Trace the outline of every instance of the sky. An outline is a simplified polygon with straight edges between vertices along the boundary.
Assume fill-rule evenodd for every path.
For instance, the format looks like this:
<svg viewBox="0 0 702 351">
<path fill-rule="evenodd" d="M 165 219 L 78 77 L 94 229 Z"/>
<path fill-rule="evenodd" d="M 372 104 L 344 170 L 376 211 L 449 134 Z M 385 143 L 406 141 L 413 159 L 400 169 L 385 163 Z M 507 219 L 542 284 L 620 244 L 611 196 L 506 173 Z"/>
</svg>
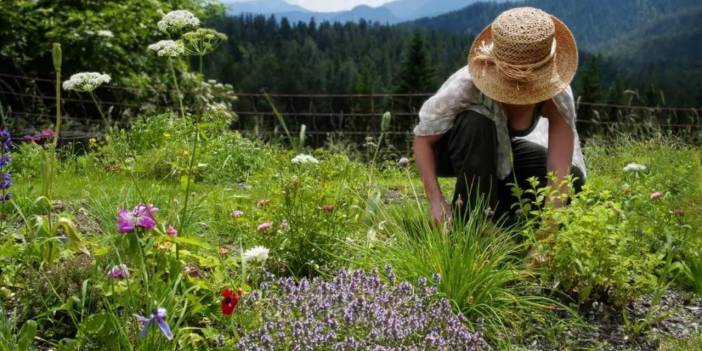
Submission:
<svg viewBox="0 0 702 351">
<path fill-rule="evenodd" d="M 289 3 L 299 5 L 313 11 L 326 12 L 348 10 L 356 6 L 364 4 L 375 7 L 391 1 L 393 0 L 285 0 Z M 234 0 L 234 2 L 246 1 L 248 0 Z"/>
</svg>

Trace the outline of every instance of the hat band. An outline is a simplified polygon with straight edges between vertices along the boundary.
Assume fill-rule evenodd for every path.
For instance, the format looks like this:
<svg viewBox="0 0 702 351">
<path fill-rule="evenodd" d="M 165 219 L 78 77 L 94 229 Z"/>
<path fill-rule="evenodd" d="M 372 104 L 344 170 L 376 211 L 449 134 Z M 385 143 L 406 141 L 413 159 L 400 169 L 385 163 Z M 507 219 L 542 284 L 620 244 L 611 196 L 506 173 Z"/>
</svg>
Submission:
<svg viewBox="0 0 702 351">
<path fill-rule="evenodd" d="M 498 59 L 494 52 L 494 43 L 486 44 L 484 40 L 479 47 L 478 52 L 473 59 L 475 61 L 483 61 L 486 65 L 490 64 L 494 64 L 498 72 L 511 79 L 521 82 L 525 82 L 532 81 L 539 77 L 534 74 L 534 71 L 544 66 L 552 61 L 556 57 L 557 42 L 554 37 L 550 53 L 544 58 L 538 62 L 527 64 L 514 64 Z M 483 66 L 483 75 L 485 70 Z"/>
</svg>

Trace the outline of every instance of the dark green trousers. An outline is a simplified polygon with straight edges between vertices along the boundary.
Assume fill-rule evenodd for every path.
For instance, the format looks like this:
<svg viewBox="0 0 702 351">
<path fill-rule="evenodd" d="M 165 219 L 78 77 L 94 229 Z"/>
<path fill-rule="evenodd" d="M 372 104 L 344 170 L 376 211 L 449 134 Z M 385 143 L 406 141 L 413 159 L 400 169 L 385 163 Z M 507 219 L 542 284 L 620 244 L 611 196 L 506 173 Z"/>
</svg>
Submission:
<svg viewBox="0 0 702 351">
<path fill-rule="evenodd" d="M 456 211 L 456 200 L 462 199 L 464 211 L 469 211 L 481 197 L 494 212 L 497 218 L 512 212 L 512 205 L 520 201 L 512 193 L 510 184 L 516 183 L 523 189 L 531 188 L 527 179 L 534 177 L 539 179 L 540 186 L 544 186 L 548 183 L 547 174 L 547 149 L 541 145 L 521 139 L 512 139 L 513 169 L 512 174 L 502 180 L 497 177 L 497 152 L 498 142 L 496 124 L 487 117 L 473 111 L 465 111 L 457 116 L 453 127 L 443 135 L 434 148 L 438 177 L 457 177 L 452 203 Z M 583 183 L 583 171 L 573 165 L 571 172 L 576 179 L 574 186 L 576 192 L 581 190 Z"/>
</svg>

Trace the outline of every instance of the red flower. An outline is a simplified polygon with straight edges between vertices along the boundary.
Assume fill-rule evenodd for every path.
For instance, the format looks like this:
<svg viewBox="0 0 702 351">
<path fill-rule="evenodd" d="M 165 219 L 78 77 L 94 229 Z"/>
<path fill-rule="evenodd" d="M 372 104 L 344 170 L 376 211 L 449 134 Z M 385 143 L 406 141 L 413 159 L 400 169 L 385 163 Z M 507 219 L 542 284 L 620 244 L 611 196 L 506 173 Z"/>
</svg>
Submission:
<svg viewBox="0 0 702 351">
<path fill-rule="evenodd" d="M 227 316 L 231 315 L 234 311 L 238 303 L 238 301 L 242 294 L 241 289 L 237 290 L 236 294 L 230 289 L 224 289 L 221 294 L 223 298 L 221 304 L 221 309 L 223 314 Z"/>
</svg>

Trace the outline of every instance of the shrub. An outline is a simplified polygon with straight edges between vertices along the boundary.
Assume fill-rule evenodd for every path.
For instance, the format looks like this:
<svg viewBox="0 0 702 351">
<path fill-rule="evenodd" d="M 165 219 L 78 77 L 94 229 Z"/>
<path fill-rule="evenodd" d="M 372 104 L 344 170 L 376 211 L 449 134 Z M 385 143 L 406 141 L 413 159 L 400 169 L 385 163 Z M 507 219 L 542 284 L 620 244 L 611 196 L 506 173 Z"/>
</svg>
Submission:
<svg viewBox="0 0 702 351">
<path fill-rule="evenodd" d="M 280 350 L 293 349 L 372 350 L 402 349 L 407 350 L 475 350 L 484 343 L 480 334 L 471 332 L 463 323 L 462 317 L 453 313 L 449 301 L 437 298 L 434 287 L 428 284 L 426 279 L 421 279 L 416 290 L 407 282 L 397 283 L 392 269 L 387 267 L 388 283 L 383 283 L 377 272 L 367 273 L 360 270 L 351 272 L 341 271 L 329 281 L 318 278 L 311 280 L 303 279 L 297 282 L 291 278 L 282 278 L 273 283 L 265 283 L 261 290 L 249 296 L 242 307 L 250 309 L 261 309 L 261 325 L 246 334 L 238 343 L 239 350 Z"/>
<path fill-rule="evenodd" d="M 697 255 L 699 244 L 692 233 L 697 219 L 684 213 L 699 208 L 692 199 L 702 199 L 702 171 L 694 151 L 654 140 L 646 143 L 625 142 L 616 148 L 593 147 L 587 151 L 596 168 L 590 171 L 596 175 L 589 179 L 584 191 L 575 197 L 571 206 L 557 210 L 550 208 L 532 212 L 536 217 L 533 223 L 547 223 L 529 228 L 524 233 L 534 238 L 540 230 L 554 233 L 536 244 L 548 260 L 544 275 L 550 284 L 560 285 L 566 292 L 576 294 L 581 302 L 594 299 L 607 300 L 619 305 L 624 304 L 667 284 L 680 275 L 681 260 Z"/>
</svg>

